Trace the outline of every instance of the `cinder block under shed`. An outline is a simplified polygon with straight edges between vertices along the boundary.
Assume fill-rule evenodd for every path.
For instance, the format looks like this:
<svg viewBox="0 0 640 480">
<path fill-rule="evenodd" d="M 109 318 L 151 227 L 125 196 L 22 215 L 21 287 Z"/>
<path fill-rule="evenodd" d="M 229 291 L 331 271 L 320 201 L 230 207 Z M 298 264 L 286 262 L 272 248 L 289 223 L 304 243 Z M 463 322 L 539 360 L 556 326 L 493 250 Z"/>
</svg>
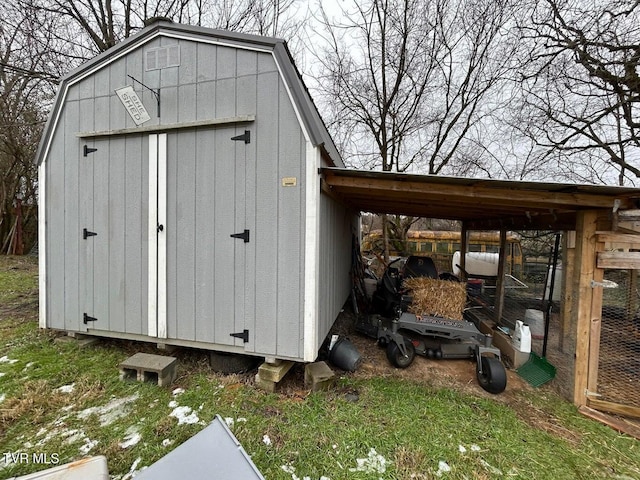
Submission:
<svg viewBox="0 0 640 480">
<path fill-rule="evenodd" d="M 258 368 L 258 372 L 255 377 L 255 379 L 257 386 L 268 392 L 273 393 L 275 390 L 276 386 L 285 376 L 294 364 L 292 361 L 282 361 L 275 364 L 265 362 Z"/>
<path fill-rule="evenodd" d="M 305 365 L 305 385 L 310 386 L 312 391 L 327 390 L 331 388 L 335 379 L 335 375 L 331 368 L 323 361 L 321 361 Z"/>
<path fill-rule="evenodd" d="M 164 386 L 169 385 L 175 380 L 176 376 L 177 359 L 173 357 L 142 353 L 137 353 L 121 363 L 120 367 L 120 380 L 128 380 L 147 381 L 152 382 L 157 381 L 158 386 Z"/>
</svg>

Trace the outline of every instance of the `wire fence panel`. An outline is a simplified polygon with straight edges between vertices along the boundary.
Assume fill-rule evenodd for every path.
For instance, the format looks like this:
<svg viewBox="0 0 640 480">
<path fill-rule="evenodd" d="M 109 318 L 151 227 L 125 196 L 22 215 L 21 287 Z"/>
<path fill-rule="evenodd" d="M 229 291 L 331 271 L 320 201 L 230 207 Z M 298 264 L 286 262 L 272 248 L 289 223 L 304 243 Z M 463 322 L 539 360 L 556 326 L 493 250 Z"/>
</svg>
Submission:
<svg viewBox="0 0 640 480">
<path fill-rule="evenodd" d="M 598 377 L 598 393 L 602 400 L 629 406 L 640 407 L 640 303 L 638 295 L 638 270 L 605 270 L 605 287 L 603 293 L 602 324 L 601 331 Z"/>
</svg>

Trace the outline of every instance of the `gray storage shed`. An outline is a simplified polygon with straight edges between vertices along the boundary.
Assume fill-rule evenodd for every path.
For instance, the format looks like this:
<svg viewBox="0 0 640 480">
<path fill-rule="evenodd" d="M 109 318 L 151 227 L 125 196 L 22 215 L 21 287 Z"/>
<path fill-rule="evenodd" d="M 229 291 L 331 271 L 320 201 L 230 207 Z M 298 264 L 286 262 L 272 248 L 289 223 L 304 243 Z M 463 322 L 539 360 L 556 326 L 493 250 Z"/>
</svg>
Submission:
<svg viewBox="0 0 640 480">
<path fill-rule="evenodd" d="M 40 198 L 39 236 L 40 252 L 40 326 L 50 329 L 302 361 L 312 361 L 350 292 L 349 273 L 352 235 L 357 226 L 357 215 L 322 191 L 319 168 L 344 165 L 282 40 L 158 22 L 85 64 L 62 80 L 38 153 Z"/>
</svg>

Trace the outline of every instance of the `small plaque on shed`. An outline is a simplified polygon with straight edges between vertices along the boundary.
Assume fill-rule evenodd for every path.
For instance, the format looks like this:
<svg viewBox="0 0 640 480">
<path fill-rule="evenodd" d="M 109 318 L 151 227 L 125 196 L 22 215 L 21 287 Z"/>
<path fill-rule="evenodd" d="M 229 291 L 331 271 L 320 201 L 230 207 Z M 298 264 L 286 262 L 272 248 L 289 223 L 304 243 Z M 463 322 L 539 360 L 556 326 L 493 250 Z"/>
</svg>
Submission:
<svg viewBox="0 0 640 480">
<path fill-rule="evenodd" d="M 297 178 L 295 177 L 283 177 L 282 180 L 282 186 L 285 187 L 295 187 L 297 184 Z"/>
<path fill-rule="evenodd" d="M 116 90 L 115 92 L 130 116 L 136 125 L 140 125 L 151 119 L 148 113 L 142 102 L 135 92 L 132 86 L 126 86 Z"/>
</svg>

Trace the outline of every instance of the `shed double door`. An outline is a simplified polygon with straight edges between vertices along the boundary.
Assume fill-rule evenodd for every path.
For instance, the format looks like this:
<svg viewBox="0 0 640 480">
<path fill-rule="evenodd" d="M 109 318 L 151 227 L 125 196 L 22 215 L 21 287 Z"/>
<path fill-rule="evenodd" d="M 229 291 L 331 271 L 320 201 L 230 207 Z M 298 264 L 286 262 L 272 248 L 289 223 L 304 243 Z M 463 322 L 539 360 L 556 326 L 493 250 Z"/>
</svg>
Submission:
<svg viewBox="0 0 640 480">
<path fill-rule="evenodd" d="M 91 148 L 97 148 L 80 173 L 86 182 L 85 197 L 80 199 L 81 218 L 88 231 L 80 261 L 83 307 L 86 328 L 145 335 L 160 339 L 175 339 L 239 347 L 252 352 L 254 341 L 247 319 L 254 315 L 252 293 L 246 286 L 251 279 L 251 265 L 255 263 L 255 162 L 250 143 L 231 139 L 243 135 L 244 129 L 234 127 L 194 129 L 132 137 L 113 137 L 91 142 Z"/>
</svg>

